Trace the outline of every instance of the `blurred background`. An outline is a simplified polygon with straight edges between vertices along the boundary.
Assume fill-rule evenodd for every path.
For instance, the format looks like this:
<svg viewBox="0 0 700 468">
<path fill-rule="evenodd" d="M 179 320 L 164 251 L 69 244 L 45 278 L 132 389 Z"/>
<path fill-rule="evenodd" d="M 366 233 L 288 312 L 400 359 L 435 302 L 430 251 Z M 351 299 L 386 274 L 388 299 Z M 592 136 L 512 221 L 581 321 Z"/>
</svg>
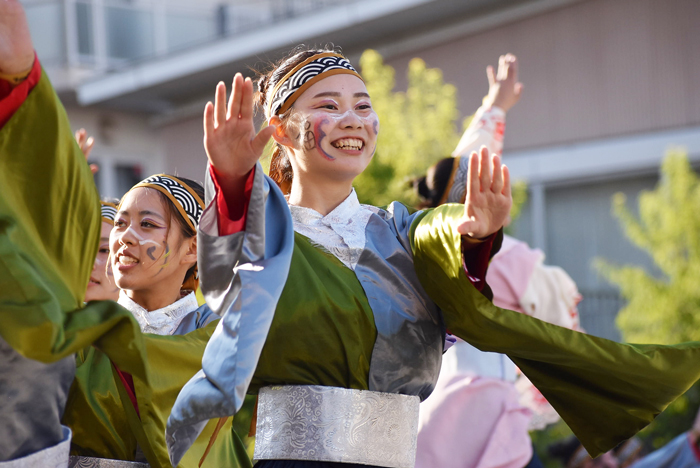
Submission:
<svg viewBox="0 0 700 468">
<path fill-rule="evenodd" d="M 411 58 L 421 58 L 429 69 L 441 69 L 443 82 L 454 86 L 455 132 L 459 135 L 461 119 L 475 112 L 488 88 L 484 67 L 497 64 L 498 55 L 512 51 L 520 60 L 520 80 L 526 85 L 521 102 L 508 114 L 504 158 L 516 179 L 527 182 L 527 197 L 513 234 L 547 253 L 547 263 L 563 267 L 576 282 L 584 298 L 580 306 L 582 325 L 589 333 L 618 340 L 621 336 L 614 319 L 625 303 L 617 287 L 607 281 L 591 266 L 594 259 L 603 258 L 614 264 L 639 265 L 654 276 L 662 274 L 649 254 L 628 240 L 611 210 L 611 196 L 622 191 L 633 213 L 640 190 L 653 189 L 659 179 L 659 164 L 669 147 L 682 147 L 693 166 L 700 158 L 700 2 L 691 0 L 258 0 L 24 0 L 38 54 L 67 109 L 74 128 L 85 127 L 97 141 L 91 160 L 101 166 L 96 179 L 103 196 L 119 196 L 144 176 L 164 171 L 202 180 L 206 159 L 202 147 L 202 109 L 220 79 L 228 83 L 236 71 L 251 75 L 298 44 L 317 45 L 336 44 L 356 65 L 365 49 L 373 48 L 394 71 L 397 92 L 409 87 L 407 72 Z M 426 155 L 424 168 L 446 154 Z"/>
</svg>

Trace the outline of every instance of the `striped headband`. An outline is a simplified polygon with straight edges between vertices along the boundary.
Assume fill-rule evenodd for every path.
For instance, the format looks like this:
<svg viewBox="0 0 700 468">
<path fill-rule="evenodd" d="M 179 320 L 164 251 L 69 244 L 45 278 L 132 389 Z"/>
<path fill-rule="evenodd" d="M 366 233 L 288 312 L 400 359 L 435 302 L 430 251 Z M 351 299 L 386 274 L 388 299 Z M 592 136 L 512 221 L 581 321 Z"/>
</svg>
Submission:
<svg viewBox="0 0 700 468">
<path fill-rule="evenodd" d="M 168 198 L 178 210 L 182 216 L 188 223 L 192 229 L 196 231 L 201 216 L 204 208 L 204 204 L 200 197 L 186 184 L 175 177 L 162 174 L 157 174 L 147 178 L 135 185 L 131 190 L 140 187 L 152 188 L 159 191 L 168 197 Z"/>
<path fill-rule="evenodd" d="M 319 80 L 337 74 L 351 74 L 361 79 L 361 77 L 346 58 L 339 54 L 330 52 L 325 52 L 310 57 L 296 66 L 279 81 L 271 93 L 270 103 L 267 109 L 267 118 L 284 113 L 289 109 L 303 92 Z"/>
<path fill-rule="evenodd" d="M 117 210 L 117 206 L 114 204 L 109 202 L 101 201 L 101 213 L 102 221 L 109 224 L 113 224 L 116 216 Z"/>
</svg>

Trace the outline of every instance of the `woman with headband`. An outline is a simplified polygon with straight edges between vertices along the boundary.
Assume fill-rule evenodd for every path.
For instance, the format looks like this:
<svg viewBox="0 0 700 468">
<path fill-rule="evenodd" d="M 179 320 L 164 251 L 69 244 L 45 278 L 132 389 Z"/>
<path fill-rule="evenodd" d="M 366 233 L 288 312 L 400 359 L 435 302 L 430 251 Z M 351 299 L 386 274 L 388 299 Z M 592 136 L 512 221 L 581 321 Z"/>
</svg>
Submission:
<svg viewBox="0 0 700 468">
<path fill-rule="evenodd" d="M 351 184 L 372 160 L 380 126 L 362 78 L 342 55 L 326 50 L 298 50 L 259 80 L 259 102 L 270 124 L 256 134 L 253 118 L 253 82 L 236 74 L 229 104 L 223 82 L 217 86 L 215 104 L 209 103 L 204 112 L 205 147 L 210 163 L 206 185 L 208 206 L 203 215 L 198 234 L 202 288 L 206 301 L 222 318 L 204 353 L 201 370 L 182 389 L 170 415 L 166 436 L 173 466 L 179 462 L 208 420 L 235 415 L 247 392 L 258 394 L 255 457 L 264 468 L 357 466 L 414 467 L 419 402 L 429 396 L 438 377 L 446 329 L 482 350 L 507 353 L 543 393 L 593 454 L 603 452 L 642 428 L 671 401 L 700 377 L 700 344 L 673 347 L 623 345 L 564 329 L 493 305 L 484 278 L 488 260 L 498 248 L 511 201 L 508 170 L 485 150 L 470 156 L 465 205 L 451 204 L 413 214 L 398 202 L 385 209 L 360 205 Z M 269 178 L 264 175 L 258 161 L 270 136 L 275 143 Z"/>
<path fill-rule="evenodd" d="M 85 302 L 97 300 L 110 300 L 117 301 L 119 297 L 119 290 L 114 281 L 114 276 L 111 265 L 108 264 L 109 254 L 109 236 L 114 224 L 114 220 L 117 210 L 118 200 L 101 200 L 101 216 L 102 220 L 101 227 L 100 239 L 96 257 L 87 288 L 85 296 Z"/>
<path fill-rule="evenodd" d="M 113 213 L 113 226 L 109 240 L 109 267 L 114 273 L 114 281 L 120 289 L 118 303 L 134 315 L 144 333 L 171 337 L 166 340 L 146 335 L 147 357 L 151 366 L 151 382 L 147 384 L 114 367 L 104 354 L 93 348 L 78 353 L 76 377 L 70 394 L 63 422 L 73 430 L 71 453 L 78 466 L 119 466 L 116 460 L 146 462 L 152 467 L 169 465 L 164 436 L 164 425 L 175 397 L 182 386 L 197 371 L 204 347 L 215 326 L 210 322 L 220 319 L 205 305 L 200 307 L 195 296 L 198 281 L 196 264 L 197 256 L 196 228 L 203 209 L 203 188 L 194 181 L 163 174 L 158 174 L 145 179 L 126 193 Z M 185 467 L 206 466 L 250 466 L 249 459 L 229 420 L 219 428 L 213 421 L 199 439 L 199 447 L 178 466 Z M 222 433 L 209 446 L 211 436 L 216 430 Z M 132 467 L 131 463 L 124 463 L 125 468 Z M 174 335 L 186 335 L 178 340 Z"/>
</svg>

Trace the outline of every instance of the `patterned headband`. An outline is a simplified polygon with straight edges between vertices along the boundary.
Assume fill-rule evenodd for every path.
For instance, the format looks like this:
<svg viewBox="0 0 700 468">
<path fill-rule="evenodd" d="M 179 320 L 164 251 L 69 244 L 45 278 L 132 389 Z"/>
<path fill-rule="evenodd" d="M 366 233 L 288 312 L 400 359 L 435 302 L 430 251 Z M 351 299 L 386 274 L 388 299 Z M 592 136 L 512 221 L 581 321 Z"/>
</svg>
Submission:
<svg viewBox="0 0 700 468">
<path fill-rule="evenodd" d="M 101 214 L 103 222 L 105 222 L 109 224 L 113 224 L 116 216 L 117 210 L 117 206 L 113 203 L 101 201 Z"/>
<path fill-rule="evenodd" d="M 346 58 L 337 53 L 327 52 L 312 56 L 296 66 L 279 81 L 273 90 L 267 112 L 268 119 L 272 116 L 282 114 L 287 111 L 304 91 L 321 79 L 338 74 L 351 74 L 361 79 L 361 77 Z"/>
<path fill-rule="evenodd" d="M 158 174 L 147 178 L 135 185 L 131 190 L 140 187 L 151 188 L 157 190 L 166 195 L 178 210 L 182 216 L 188 223 L 192 229 L 196 231 L 201 216 L 204 208 L 204 204 L 200 197 L 186 184 L 175 177 L 162 174 Z"/>
</svg>

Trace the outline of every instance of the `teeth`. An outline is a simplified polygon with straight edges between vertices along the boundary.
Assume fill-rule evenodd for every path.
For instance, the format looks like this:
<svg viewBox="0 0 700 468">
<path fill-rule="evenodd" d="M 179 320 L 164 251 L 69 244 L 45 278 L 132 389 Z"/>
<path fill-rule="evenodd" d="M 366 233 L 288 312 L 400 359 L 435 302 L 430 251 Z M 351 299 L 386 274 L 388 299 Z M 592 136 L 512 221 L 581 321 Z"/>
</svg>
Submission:
<svg viewBox="0 0 700 468">
<path fill-rule="evenodd" d="M 123 265 L 129 265 L 133 264 L 138 263 L 138 260 L 132 257 L 131 257 L 123 255 L 119 257 L 119 263 Z"/>
<path fill-rule="evenodd" d="M 333 143 L 334 147 L 341 149 L 360 150 L 363 146 L 362 140 L 353 138 L 348 138 L 339 140 Z"/>
</svg>

